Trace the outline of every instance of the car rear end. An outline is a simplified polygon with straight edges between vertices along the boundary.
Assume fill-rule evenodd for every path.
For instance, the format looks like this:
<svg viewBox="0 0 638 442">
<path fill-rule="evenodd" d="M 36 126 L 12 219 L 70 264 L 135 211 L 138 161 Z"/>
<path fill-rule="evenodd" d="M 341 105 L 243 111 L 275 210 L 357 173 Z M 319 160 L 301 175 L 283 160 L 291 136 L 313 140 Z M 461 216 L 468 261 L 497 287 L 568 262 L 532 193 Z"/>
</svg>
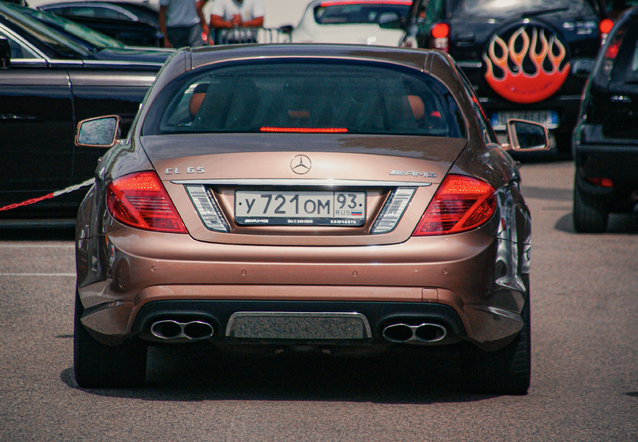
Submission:
<svg viewBox="0 0 638 442">
<path fill-rule="evenodd" d="M 638 54 L 636 50 L 638 38 L 638 10 L 634 9 L 625 14 L 615 27 L 597 61 L 596 68 L 584 93 L 580 119 L 574 134 L 574 157 L 576 168 L 576 199 L 580 199 L 579 204 L 591 207 L 605 219 L 609 212 L 633 213 L 638 202 L 638 180 L 634 172 L 638 166 L 638 129 L 635 123 L 635 116 L 638 111 L 638 72 L 636 61 Z M 577 230 L 588 231 L 592 228 L 575 218 Z M 602 224 L 596 230 L 605 230 Z"/>
<path fill-rule="evenodd" d="M 205 340 L 227 350 L 312 348 L 336 354 L 383 351 L 396 345 L 443 345 L 467 341 L 484 350 L 500 350 L 515 340 L 526 325 L 527 275 L 529 268 L 529 214 L 504 164 L 486 170 L 474 158 L 485 149 L 471 103 L 448 57 L 408 50 L 387 61 L 379 49 L 372 58 L 368 49 L 330 48 L 330 57 L 312 55 L 316 48 L 299 49 L 295 56 L 285 56 L 287 48 L 242 49 L 237 59 L 218 62 L 208 52 L 193 51 L 193 59 L 170 63 L 151 92 L 131 142 L 113 150 L 100 167 L 101 179 L 80 212 L 78 236 L 78 284 L 83 307 L 82 324 L 98 341 L 116 345 L 136 337 L 152 343 L 181 343 Z M 201 68 L 179 71 L 205 53 L 209 54 Z M 527 391 L 528 371 L 513 389 Z M 424 74 L 422 66 L 429 66 L 433 74 Z"/>
</svg>

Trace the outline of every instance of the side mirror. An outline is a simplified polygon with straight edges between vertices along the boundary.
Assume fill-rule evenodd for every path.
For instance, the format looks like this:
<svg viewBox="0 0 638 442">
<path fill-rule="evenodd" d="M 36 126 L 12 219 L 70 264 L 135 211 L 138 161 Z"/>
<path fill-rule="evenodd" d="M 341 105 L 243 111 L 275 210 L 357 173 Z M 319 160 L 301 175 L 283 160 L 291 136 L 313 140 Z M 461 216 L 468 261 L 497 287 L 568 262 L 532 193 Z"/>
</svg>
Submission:
<svg viewBox="0 0 638 442">
<path fill-rule="evenodd" d="M 11 61 L 11 48 L 8 39 L 4 37 L 0 37 L 0 69 L 5 69 L 10 67 Z"/>
<path fill-rule="evenodd" d="M 384 29 L 399 29 L 402 27 L 401 16 L 396 12 L 382 12 L 379 16 L 377 21 L 380 27 Z"/>
<path fill-rule="evenodd" d="M 511 119 L 507 121 L 507 129 L 510 146 L 514 151 L 523 151 L 527 152 L 536 151 L 544 151 L 550 148 L 549 134 L 545 125 L 529 121 L 516 119 Z"/>
<path fill-rule="evenodd" d="M 121 124 L 120 117 L 115 115 L 107 116 L 88 119 L 81 121 L 78 125 L 75 141 L 76 145 L 82 147 L 96 147 L 109 148 L 117 144 L 120 133 L 120 128 Z"/>
</svg>

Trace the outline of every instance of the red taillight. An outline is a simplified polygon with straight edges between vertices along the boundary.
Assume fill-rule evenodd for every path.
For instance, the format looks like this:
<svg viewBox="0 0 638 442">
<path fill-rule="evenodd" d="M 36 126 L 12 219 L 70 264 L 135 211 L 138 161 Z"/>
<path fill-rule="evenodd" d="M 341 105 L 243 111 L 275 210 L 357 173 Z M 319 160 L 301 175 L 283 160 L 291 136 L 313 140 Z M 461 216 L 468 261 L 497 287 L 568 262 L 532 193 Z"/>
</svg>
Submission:
<svg viewBox="0 0 638 442">
<path fill-rule="evenodd" d="M 613 188 L 613 183 L 612 179 L 608 178 L 594 177 L 587 177 L 586 180 L 592 184 L 598 187 L 609 188 Z"/>
<path fill-rule="evenodd" d="M 261 127 L 260 130 L 262 132 L 268 132 L 291 133 L 347 133 L 349 129 L 345 128 L 311 128 L 289 127 Z"/>
<path fill-rule="evenodd" d="M 413 234 L 415 236 L 451 234 L 470 230 L 480 226 L 490 220 L 496 209 L 496 200 L 494 188 L 486 182 L 470 177 L 459 175 L 448 175 L 440 186 L 425 212 Z"/>
<path fill-rule="evenodd" d="M 616 57 L 619 51 L 620 43 L 622 42 L 618 41 L 617 42 L 613 42 L 608 46 L 604 57 L 609 60 L 614 60 Z"/>
<path fill-rule="evenodd" d="M 432 27 L 430 32 L 431 36 L 431 41 L 430 46 L 435 49 L 442 50 L 440 51 L 448 52 L 449 46 L 449 39 L 450 29 L 448 24 L 444 23 L 437 23 Z"/>
<path fill-rule="evenodd" d="M 110 212 L 115 219 L 124 224 L 141 229 L 177 233 L 187 233 L 182 221 L 167 194 L 157 174 L 149 171 L 124 176 L 113 181 L 107 186 L 107 205 Z"/>
<path fill-rule="evenodd" d="M 434 25 L 432 29 L 431 34 L 433 38 L 445 38 L 449 36 L 449 25 L 445 23 L 438 23 Z"/>
<path fill-rule="evenodd" d="M 601 20 L 599 24 L 599 30 L 600 34 L 609 34 L 609 33 L 612 29 L 614 24 L 613 20 L 612 20 L 608 18 Z"/>
<path fill-rule="evenodd" d="M 599 23 L 599 34 L 601 43 L 601 46 L 604 45 L 609 33 L 610 33 L 614 25 L 614 24 L 613 20 L 612 20 L 608 18 L 601 20 Z"/>
</svg>

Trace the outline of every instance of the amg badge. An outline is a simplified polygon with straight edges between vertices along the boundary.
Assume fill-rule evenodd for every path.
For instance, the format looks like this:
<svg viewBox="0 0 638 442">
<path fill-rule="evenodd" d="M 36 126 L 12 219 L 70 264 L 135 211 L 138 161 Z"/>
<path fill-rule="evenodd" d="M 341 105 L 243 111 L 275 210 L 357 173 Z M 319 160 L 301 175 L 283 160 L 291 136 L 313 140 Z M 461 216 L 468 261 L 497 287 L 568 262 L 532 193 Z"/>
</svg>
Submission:
<svg viewBox="0 0 638 442">
<path fill-rule="evenodd" d="M 418 176 L 429 178 L 436 178 L 436 173 L 428 172 L 409 171 L 399 170 L 391 170 L 390 175 L 403 176 L 407 176 L 420 177 Z"/>
</svg>

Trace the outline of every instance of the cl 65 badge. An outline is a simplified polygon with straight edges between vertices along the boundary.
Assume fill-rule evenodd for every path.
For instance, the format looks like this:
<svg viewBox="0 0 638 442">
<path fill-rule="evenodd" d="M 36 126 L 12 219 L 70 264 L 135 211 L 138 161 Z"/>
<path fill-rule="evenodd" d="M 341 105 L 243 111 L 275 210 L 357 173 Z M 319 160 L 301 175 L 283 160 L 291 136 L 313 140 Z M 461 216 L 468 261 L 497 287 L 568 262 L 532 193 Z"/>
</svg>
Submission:
<svg viewBox="0 0 638 442">
<path fill-rule="evenodd" d="M 190 174 L 201 174 L 205 173 L 205 171 L 204 167 L 186 167 L 185 172 L 183 173 Z M 173 175 L 182 174 L 183 172 L 179 168 L 175 167 L 176 168 L 166 168 L 165 171 L 165 175 Z"/>
</svg>

